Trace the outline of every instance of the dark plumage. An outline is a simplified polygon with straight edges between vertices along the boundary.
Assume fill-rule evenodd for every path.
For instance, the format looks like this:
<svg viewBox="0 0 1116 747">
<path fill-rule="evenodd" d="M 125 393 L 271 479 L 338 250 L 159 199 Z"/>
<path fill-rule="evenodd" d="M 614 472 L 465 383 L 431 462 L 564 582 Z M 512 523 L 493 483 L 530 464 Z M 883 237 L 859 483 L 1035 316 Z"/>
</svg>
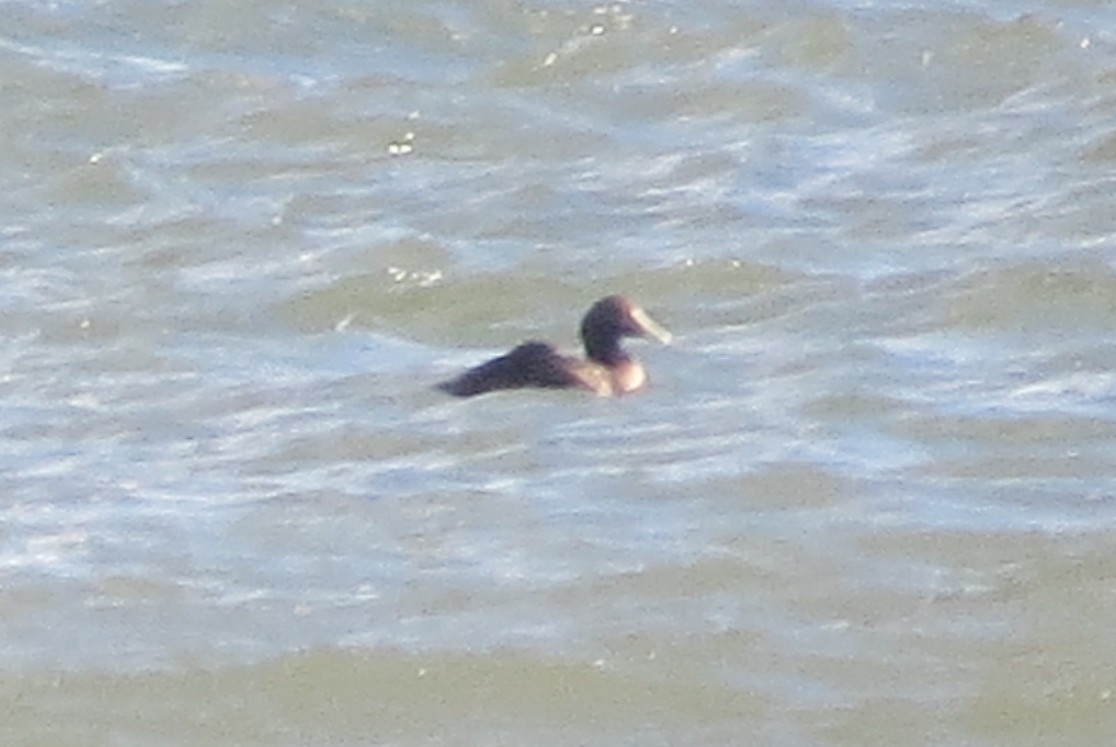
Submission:
<svg viewBox="0 0 1116 747">
<path fill-rule="evenodd" d="M 665 344 L 670 341 L 672 335 L 653 320 L 638 306 L 624 297 L 614 295 L 601 299 L 593 305 L 582 320 L 580 334 L 586 353 L 586 360 L 560 354 L 550 343 L 530 341 L 521 344 L 508 353 L 468 370 L 456 378 L 439 384 L 438 388 L 452 395 L 466 397 L 497 390 L 521 388 L 583 388 L 602 396 L 620 395 L 637 390 L 645 384 L 647 377 L 640 362 L 620 348 L 620 339 L 633 336 L 654 338 Z"/>
</svg>

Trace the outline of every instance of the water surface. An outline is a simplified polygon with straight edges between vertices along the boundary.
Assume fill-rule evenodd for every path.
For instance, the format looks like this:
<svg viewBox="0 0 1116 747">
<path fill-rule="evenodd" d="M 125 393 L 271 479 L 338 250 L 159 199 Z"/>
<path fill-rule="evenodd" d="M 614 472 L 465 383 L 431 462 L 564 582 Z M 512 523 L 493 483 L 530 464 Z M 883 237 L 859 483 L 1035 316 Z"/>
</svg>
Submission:
<svg viewBox="0 0 1116 747">
<path fill-rule="evenodd" d="M 236 3 L 76 2 L 0 4 L 0 190 L 0 741 L 7 745 L 733 744 L 808 745 L 1101 745 L 1116 739 L 1113 542 L 1116 538 L 1116 208 L 1116 13 L 1102 2 L 628 2 Z M 641 396 L 609 401 L 553 391 L 450 400 L 429 385 L 531 336 L 574 347 L 578 318 L 593 300 L 612 291 L 632 295 L 677 334 L 671 348 L 634 345 L 654 380 Z"/>
</svg>

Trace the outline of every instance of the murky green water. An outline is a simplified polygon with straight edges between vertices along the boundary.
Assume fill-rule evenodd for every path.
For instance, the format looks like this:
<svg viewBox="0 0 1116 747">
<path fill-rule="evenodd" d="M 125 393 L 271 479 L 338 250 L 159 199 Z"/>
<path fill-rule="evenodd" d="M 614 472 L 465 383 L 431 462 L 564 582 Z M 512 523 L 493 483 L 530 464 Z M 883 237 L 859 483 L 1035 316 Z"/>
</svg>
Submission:
<svg viewBox="0 0 1116 747">
<path fill-rule="evenodd" d="M 1107 642 L 1116 614 L 1116 345 L 1116 210 L 1112 199 L 1116 133 L 1116 15 L 1100 3 L 701 3 L 439 2 L 428 4 L 0 3 L 0 371 L 0 740 L 4 745 L 739 744 L 800 745 L 1103 745 L 1116 738 L 1116 656 Z M 615 291 L 632 295 L 677 334 L 671 348 L 634 345 L 654 383 L 643 395 L 613 401 L 549 391 L 450 401 L 429 385 L 531 336 L 573 347 L 579 317 L 594 299 Z"/>
</svg>

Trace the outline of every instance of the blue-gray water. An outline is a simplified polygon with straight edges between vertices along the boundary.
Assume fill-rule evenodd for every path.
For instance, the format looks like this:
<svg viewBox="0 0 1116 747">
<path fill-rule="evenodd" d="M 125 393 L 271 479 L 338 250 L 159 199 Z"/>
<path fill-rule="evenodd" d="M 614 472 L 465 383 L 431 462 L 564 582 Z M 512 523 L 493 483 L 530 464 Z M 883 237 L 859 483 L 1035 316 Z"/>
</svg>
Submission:
<svg viewBox="0 0 1116 747">
<path fill-rule="evenodd" d="M 1116 6 L 1102 2 L 881 2 L 458 0 L 431 2 L 0 2 L 0 745 L 268 745 L 1101 745 L 1116 741 L 1116 82 Z M 552 391 L 449 400 L 429 385 L 531 336 L 573 347 L 580 313 L 610 291 L 630 294 L 677 334 L 669 349 L 635 344 L 654 381 L 645 394 L 613 401 Z"/>
</svg>

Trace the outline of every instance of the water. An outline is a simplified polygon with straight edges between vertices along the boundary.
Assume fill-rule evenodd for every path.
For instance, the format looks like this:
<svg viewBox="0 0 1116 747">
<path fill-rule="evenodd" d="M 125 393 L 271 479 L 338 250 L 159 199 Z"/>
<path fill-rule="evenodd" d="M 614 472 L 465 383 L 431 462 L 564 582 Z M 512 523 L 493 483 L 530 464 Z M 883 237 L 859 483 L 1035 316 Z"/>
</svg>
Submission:
<svg viewBox="0 0 1116 747">
<path fill-rule="evenodd" d="M 7 745 L 733 744 L 1048 745 L 1111 743 L 1116 735 L 1113 542 L 1116 537 L 1116 178 L 1116 12 L 1104 2 L 886 2 L 514 3 L 106 3 L 0 3 L 0 331 L 0 743 Z M 671 348 L 636 346 L 654 381 L 646 393 L 617 401 L 547 391 L 451 401 L 428 386 L 529 336 L 571 345 L 582 310 L 610 291 L 634 296 L 677 335 Z"/>
</svg>

